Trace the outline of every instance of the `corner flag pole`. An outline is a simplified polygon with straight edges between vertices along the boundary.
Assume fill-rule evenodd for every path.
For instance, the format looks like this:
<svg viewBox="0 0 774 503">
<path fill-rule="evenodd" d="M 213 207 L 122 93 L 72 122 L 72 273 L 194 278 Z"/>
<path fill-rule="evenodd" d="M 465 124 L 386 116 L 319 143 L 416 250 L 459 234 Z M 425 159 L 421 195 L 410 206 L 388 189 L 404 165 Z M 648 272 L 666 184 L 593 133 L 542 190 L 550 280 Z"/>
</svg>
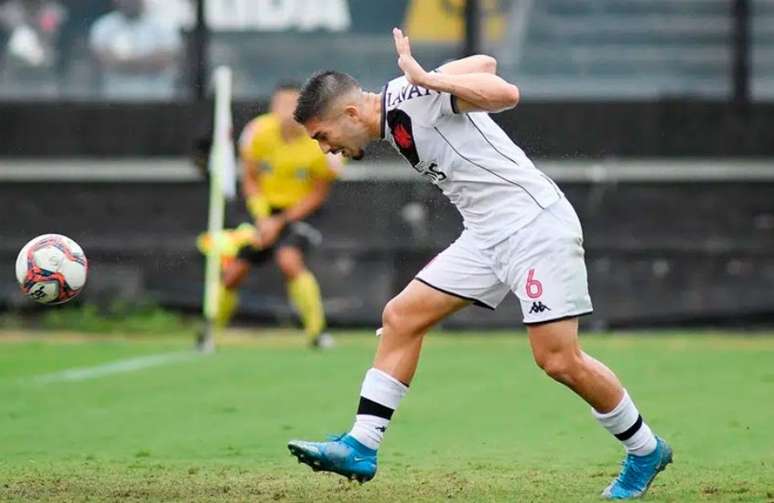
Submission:
<svg viewBox="0 0 774 503">
<path fill-rule="evenodd" d="M 212 239 L 212 247 L 206 258 L 205 283 L 203 309 L 206 326 L 204 337 L 200 344 L 203 351 L 212 351 L 214 347 L 214 330 L 219 301 L 219 289 L 221 270 L 221 234 L 223 230 L 226 198 L 234 198 L 236 190 L 236 173 L 231 106 L 232 73 L 230 68 L 222 66 L 216 69 L 214 73 L 215 105 L 213 138 L 209 161 L 210 184 L 209 203 L 208 231 Z"/>
</svg>

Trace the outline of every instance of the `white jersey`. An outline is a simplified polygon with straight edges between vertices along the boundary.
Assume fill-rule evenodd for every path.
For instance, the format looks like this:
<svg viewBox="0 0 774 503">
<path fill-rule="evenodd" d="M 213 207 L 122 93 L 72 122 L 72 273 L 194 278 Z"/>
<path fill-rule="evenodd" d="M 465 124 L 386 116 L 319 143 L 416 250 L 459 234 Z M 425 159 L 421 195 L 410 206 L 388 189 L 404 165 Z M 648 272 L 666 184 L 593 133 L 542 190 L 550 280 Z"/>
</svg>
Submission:
<svg viewBox="0 0 774 503">
<path fill-rule="evenodd" d="M 414 169 L 440 188 L 462 215 L 464 227 L 472 234 L 481 248 L 487 248 L 498 244 L 535 219 L 541 211 L 560 199 L 563 195 L 554 182 L 536 168 L 524 153 L 485 112 L 459 114 L 456 110 L 455 98 L 447 93 L 440 93 L 409 84 L 405 76 L 387 82 L 382 93 L 382 136 L 408 160 Z"/>
</svg>

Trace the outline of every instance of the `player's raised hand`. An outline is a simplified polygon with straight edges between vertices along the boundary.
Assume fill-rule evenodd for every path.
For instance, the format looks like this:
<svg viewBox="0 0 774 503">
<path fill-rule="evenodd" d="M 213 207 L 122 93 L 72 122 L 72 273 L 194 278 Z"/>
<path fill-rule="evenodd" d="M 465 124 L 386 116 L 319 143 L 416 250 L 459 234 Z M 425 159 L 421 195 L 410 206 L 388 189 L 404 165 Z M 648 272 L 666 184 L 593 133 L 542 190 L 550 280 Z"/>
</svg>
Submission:
<svg viewBox="0 0 774 503">
<path fill-rule="evenodd" d="M 404 35 L 402 31 L 396 27 L 393 31 L 395 45 L 398 56 L 398 64 L 410 84 L 422 85 L 427 75 L 427 73 L 417 61 L 412 56 L 408 37 Z"/>
</svg>

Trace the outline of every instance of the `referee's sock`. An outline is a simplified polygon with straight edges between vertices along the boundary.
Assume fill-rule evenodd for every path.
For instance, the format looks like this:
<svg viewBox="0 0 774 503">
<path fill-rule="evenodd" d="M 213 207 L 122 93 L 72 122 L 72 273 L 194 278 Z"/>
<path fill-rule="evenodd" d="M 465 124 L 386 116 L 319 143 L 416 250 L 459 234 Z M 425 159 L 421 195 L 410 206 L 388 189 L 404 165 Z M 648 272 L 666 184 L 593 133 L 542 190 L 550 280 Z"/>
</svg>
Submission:
<svg viewBox="0 0 774 503">
<path fill-rule="evenodd" d="M 360 400 L 355 422 L 349 434 L 365 446 L 375 450 L 379 448 L 391 419 L 401 400 L 408 390 L 407 386 L 388 374 L 372 367 L 367 372 L 362 385 Z"/>
<path fill-rule="evenodd" d="M 310 341 L 322 333 L 326 325 L 325 315 L 319 286 L 317 280 L 311 272 L 307 270 L 287 282 L 288 293 L 291 303 L 298 313 L 306 334 Z"/>
<path fill-rule="evenodd" d="M 219 292 L 217 310 L 215 317 L 215 325 L 219 328 L 225 328 L 230 322 L 238 307 L 239 301 L 238 291 L 235 289 L 229 289 L 222 285 L 219 288 Z"/>
<path fill-rule="evenodd" d="M 618 405 L 610 412 L 600 413 L 592 408 L 592 414 L 604 428 L 622 442 L 628 453 L 640 456 L 648 455 L 656 449 L 657 441 L 649 426 L 645 422 L 625 389 L 624 396 Z"/>
</svg>

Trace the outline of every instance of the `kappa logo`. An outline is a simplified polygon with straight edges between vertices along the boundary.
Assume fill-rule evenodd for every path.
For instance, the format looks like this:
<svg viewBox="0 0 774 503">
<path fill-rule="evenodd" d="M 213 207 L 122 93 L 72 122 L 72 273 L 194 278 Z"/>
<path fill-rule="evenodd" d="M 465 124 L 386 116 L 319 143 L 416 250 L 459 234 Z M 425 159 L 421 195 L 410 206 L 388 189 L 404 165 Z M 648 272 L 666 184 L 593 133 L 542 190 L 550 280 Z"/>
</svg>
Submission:
<svg viewBox="0 0 774 503">
<path fill-rule="evenodd" d="M 542 313 L 545 311 L 550 311 L 551 309 L 540 301 L 536 301 L 538 302 L 533 302 L 531 308 L 529 312 L 529 314 L 533 314 Z"/>
</svg>

